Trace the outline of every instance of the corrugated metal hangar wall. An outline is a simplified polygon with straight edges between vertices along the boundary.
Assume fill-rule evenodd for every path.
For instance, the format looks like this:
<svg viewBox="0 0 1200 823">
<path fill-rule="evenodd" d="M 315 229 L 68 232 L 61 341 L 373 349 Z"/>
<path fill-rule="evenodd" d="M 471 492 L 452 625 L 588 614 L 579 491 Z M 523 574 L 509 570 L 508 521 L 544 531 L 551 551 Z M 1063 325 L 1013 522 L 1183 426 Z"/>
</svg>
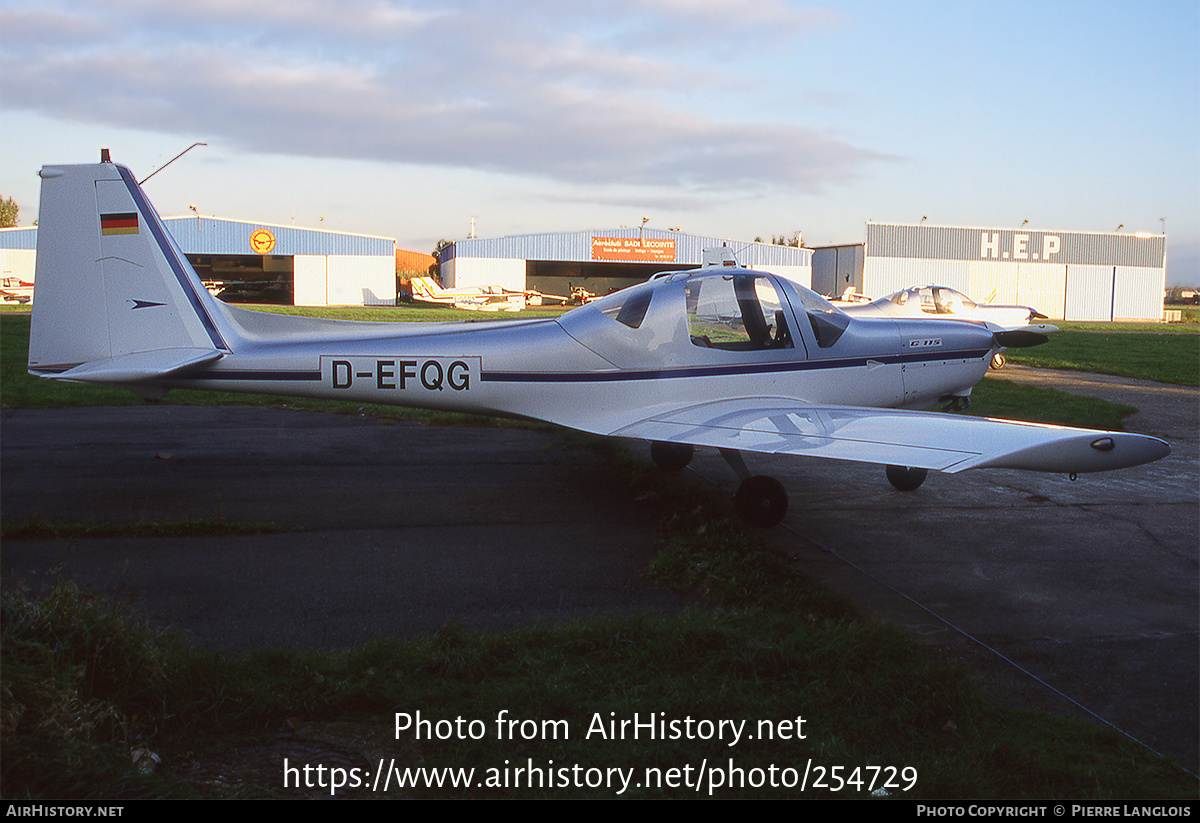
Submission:
<svg viewBox="0 0 1200 823">
<path fill-rule="evenodd" d="M 813 287 L 825 294 L 840 294 L 848 286 L 875 298 L 912 286 L 936 284 L 956 288 L 978 302 L 1030 306 L 1051 318 L 1070 320 L 1161 320 L 1165 279 L 1166 236 L 867 223 L 865 245 L 832 247 L 816 250 L 813 265 Z"/>
<path fill-rule="evenodd" d="M 233 302 L 268 302 L 301 305 L 394 305 L 396 301 L 395 239 L 197 216 L 164 218 L 164 223 L 207 287 L 221 299 Z M 0 267 L 16 276 L 33 281 L 36 252 L 36 227 L 0 230 Z"/>
<path fill-rule="evenodd" d="M 812 252 L 808 249 L 685 234 L 680 232 L 649 229 L 620 229 L 522 235 L 490 239 L 470 239 L 458 241 L 443 250 L 441 261 L 442 285 L 448 288 L 500 286 L 510 290 L 532 289 L 559 295 L 576 286 L 597 294 L 645 280 L 660 271 L 698 267 L 703 261 L 703 250 L 725 246 L 731 248 L 742 266 L 767 270 L 808 287 L 812 274 Z"/>
<path fill-rule="evenodd" d="M 395 240 L 388 238 L 203 217 L 173 217 L 164 220 L 176 241 L 189 257 L 206 284 L 226 282 L 243 285 L 248 281 L 265 283 L 273 288 L 286 284 L 290 289 L 294 305 L 394 305 L 396 301 L 395 259 Z"/>
</svg>

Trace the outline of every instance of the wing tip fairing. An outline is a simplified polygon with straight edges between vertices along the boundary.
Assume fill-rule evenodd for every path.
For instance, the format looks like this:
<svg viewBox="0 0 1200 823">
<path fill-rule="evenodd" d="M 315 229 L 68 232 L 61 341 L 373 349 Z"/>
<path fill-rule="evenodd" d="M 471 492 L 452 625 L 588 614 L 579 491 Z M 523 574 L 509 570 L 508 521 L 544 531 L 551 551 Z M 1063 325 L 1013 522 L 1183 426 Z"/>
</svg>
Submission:
<svg viewBox="0 0 1200 823">
<path fill-rule="evenodd" d="M 1162 459 L 1171 453 L 1171 445 L 1158 438 L 1141 434 L 1095 430 L 1064 429 L 1061 434 L 1038 443 L 997 455 L 984 455 L 952 470 L 957 471 L 975 468 L 1003 468 L 1075 474 L 1129 468 Z"/>
</svg>

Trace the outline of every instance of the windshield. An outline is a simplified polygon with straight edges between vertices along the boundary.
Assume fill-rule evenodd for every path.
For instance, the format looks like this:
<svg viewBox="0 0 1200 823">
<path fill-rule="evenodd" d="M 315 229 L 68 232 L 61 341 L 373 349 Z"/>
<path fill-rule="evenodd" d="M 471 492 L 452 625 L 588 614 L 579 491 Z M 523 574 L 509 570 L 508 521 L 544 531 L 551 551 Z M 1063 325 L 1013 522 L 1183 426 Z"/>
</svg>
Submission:
<svg viewBox="0 0 1200 823">
<path fill-rule="evenodd" d="M 849 325 L 851 318 L 823 297 L 808 289 L 797 286 L 794 290 L 800 299 L 820 348 L 828 348 L 834 345 Z"/>
<path fill-rule="evenodd" d="M 920 292 L 921 307 L 923 312 L 933 314 L 959 314 L 969 312 L 975 308 L 976 304 L 960 292 L 950 288 L 934 286 L 922 288 Z"/>
<path fill-rule="evenodd" d="M 654 290 L 650 284 L 639 284 L 619 291 L 592 302 L 592 306 L 605 315 L 635 330 L 640 327 L 648 309 Z"/>
</svg>

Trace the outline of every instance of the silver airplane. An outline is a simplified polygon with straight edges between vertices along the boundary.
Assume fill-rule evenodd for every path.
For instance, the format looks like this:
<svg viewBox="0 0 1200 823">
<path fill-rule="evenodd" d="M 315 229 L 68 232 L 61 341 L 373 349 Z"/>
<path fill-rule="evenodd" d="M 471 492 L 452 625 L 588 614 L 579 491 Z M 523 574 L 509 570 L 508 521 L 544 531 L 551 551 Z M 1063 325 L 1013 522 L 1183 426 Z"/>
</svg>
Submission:
<svg viewBox="0 0 1200 823">
<path fill-rule="evenodd" d="M 1045 341 L 1042 328 L 1006 330 L 958 321 L 852 318 L 812 291 L 764 272 L 740 268 L 726 251 L 696 270 L 666 273 L 552 318 L 492 324 L 353 322 L 264 314 L 227 305 L 208 293 L 127 167 L 101 164 L 43 167 L 29 373 L 56 380 L 122 385 L 149 399 L 177 387 L 341 399 L 537 419 L 596 434 L 648 440 L 656 463 L 676 470 L 688 463 L 694 446 L 718 448 L 743 480 L 734 500 L 741 517 L 760 526 L 774 525 L 786 514 L 787 493 L 776 479 L 749 473 L 742 453 L 776 453 L 883 464 L 896 488 L 916 489 L 930 469 L 951 473 L 988 466 L 1070 473 L 1122 468 L 1161 458 L 1170 452 L 1166 442 L 1142 435 L 983 419 L 917 410 L 965 403 L 996 351 Z"/>
<path fill-rule="evenodd" d="M 871 302 L 850 304 L 840 307 L 853 317 L 889 317 L 902 318 L 938 316 L 944 319 L 959 319 L 969 321 L 984 321 L 1002 329 L 1026 327 L 1038 320 L 1046 320 L 1046 316 L 1027 306 L 993 305 L 988 303 L 978 304 L 961 292 L 945 286 L 912 286 Z M 991 364 L 993 369 L 1001 369 L 1005 364 L 1004 354 L 998 351 Z M 1048 330 L 1056 327 L 1038 326 Z"/>
</svg>

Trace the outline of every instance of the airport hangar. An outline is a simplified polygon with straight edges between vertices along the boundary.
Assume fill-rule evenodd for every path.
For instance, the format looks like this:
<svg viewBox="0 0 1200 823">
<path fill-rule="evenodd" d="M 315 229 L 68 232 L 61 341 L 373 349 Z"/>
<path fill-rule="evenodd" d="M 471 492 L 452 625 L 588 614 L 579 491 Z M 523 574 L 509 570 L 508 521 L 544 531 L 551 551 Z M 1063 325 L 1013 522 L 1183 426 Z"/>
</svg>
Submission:
<svg viewBox="0 0 1200 823">
<path fill-rule="evenodd" d="M 852 285 L 857 293 L 879 298 L 911 286 L 942 285 L 956 289 L 976 301 L 1004 305 L 1028 305 L 1052 319 L 1097 321 L 1130 320 L 1162 321 L 1165 280 L 1166 235 L 1102 233 L 867 223 L 865 243 L 814 249 L 811 288 L 825 295 L 839 295 Z"/>
<path fill-rule="evenodd" d="M 396 241 L 391 238 L 197 216 L 163 218 L 170 233 L 211 292 L 229 302 L 255 302 L 310 306 L 341 305 L 396 305 Z M 0 267 L 6 277 L 15 276 L 34 282 L 37 234 L 36 227 L 0 229 Z"/>
<path fill-rule="evenodd" d="M 642 228 L 535 234 L 457 241 L 440 250 L 441 278 L 445 288 L 497 287 L 569 296 L 573 287 L 600 294 L 644 280 L 659 271 L 692 268 L 702 263 L 704 249 L 728 246 L 743 266 L 767 270 L 833 297 L 852 285 L 858 293 L 878 297 L 915 285 L 939 284 L 958 289 L 977 301 L 1031 306 L 1054 320 L 1162 320 L 1166 249 L 1166 236 L 867 223 L 865 243 L 808 249 Z M 203 279 L 223 299 L 303 305 L 393 305 L 396 301 L 396 252 L 395 239 L 198 216 L 165 218 L 169 231 Z M 37 228 L 0 229 L 0 267 L 5 275 L 33 281 Z"/>
<path fill-rule="evenodd" d="M 439 253 L 443 287 L 480 288 L 499 286 L 512 291 L 535 290 L 551 295 L 569 296 L 573 287 L 599 294 L 646 280 L 659 271 L 694 268 L 702 264 L 704 250 L 728 245 L 742 265 L 766 270 L 808 286 L 811 278 L 812 251 L 808 249 L 685 234 L 681 232 L 636 228 L 511 236 L 493 239 L 466 239 L 449 244 Z M 393 239 L 197 216 L 163 218 L 168 230 L 208 287 L 223 300 L 308 305 L 395 305 L 397 296 L 396 273 L 402 255 Z M 6 273 L 34 281 L 36 228 L 0 229 L 0 264 Z"/>
<path fill-rule="evenodd" d="M 578 287 L 598 296 L 642 281 L 661 271 L 695 268 L 703 263 L 705 249 L 728 247 L 742 266 L 765 270 L 807 286 L 811 280 L 812 253 L 810 249 L 686 234 L 678 231 L 637 228 L 518 235 L 491 239 L 471 238 L 449 244 L 440 251 L 441 280 L 444 288 L 476 288 L 499 286 L 510 291 L 537 291 L 547 295 L 568 296 Z"/>
</svg>

